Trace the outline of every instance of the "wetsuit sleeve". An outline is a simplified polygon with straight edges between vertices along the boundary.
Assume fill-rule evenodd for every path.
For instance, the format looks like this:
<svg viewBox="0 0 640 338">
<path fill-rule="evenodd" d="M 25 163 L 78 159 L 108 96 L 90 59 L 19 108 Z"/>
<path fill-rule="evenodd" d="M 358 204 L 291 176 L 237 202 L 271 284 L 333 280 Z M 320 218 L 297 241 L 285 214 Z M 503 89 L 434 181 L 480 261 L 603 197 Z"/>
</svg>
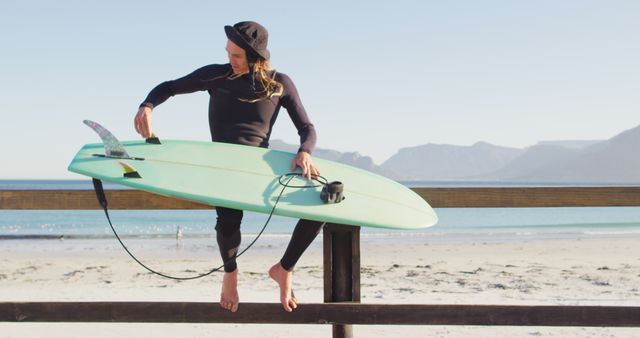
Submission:
<svg viewBox="0 0 640 338">
<path fill-rule="evenodd" d="M 198 69 L 191 73 L 181 78 L 170 81 L 166 81 L 154 87 L 140 106 L 145 106 L 152 109 L 161 104 L 171 97 L 178 94 L 183 94 L 210 89 L 212 88 L 215 79 L 225 76 L 228 69 L 223 65 L 209 65 Z"/>
<path fill-rule="evenodd" d="M 303 151 L 311 154 L 315 147 L 317 136 L 314 126 L 311 122 L 300 99 L 296 88 L 292 81 L 288 76 L 282 74 L 281 81 L 284 87 L 283 97 L 281 99 L 282 106 L 287 109 L 287 111 L 297 130 L 300 137 L 300 147 L 298 152 Z"/>
</svg>

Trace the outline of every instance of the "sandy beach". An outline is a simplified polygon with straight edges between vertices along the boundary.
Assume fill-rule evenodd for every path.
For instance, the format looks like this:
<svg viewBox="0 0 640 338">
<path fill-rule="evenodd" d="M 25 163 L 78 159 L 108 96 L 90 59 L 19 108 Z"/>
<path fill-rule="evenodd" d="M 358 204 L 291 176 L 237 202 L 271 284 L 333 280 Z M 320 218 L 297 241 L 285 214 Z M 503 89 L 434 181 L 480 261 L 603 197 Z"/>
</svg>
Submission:
<svg viewBox="0 0 640 338">
<path fill-rule="evenodd" d="M 638 238 L 610 238 L 606 239 L 548 240 L 495 243 L 437 244 L 424 243 L 405 246 L 386 241 L 362 241 L 362 303 L 442 304 L 512 304 L 617 305 L 640 306 L 640 247 Z M 37 241 L 2 241 L 0 264 L 0 301 L 218 301 L 221 274 L 216 274 L 199 280 L 182 282 L 163 279 L 150 274 L 134 263 L 113 241 L 85 242 L 66 240 L 39 246 Z M 0 323 L 0 337 L 41 337 L 45 328 L 49 337 L 137 337 L 149 333 L 156 337 L 206 337 L 232 334 L 238 337 L 331 337 L 331 326 L 305 325 L 286 326 L 282 325 L 105 324 L 44 323 L 40 324 Z M 355 326 L 354 330 L 356 337 L 383 337 L 406 334 L 418 337 L 536 337 L 640 337 L 640 329 L 614 328 L 480 327 L 428 326 Z M 280 256 L 283 244 L 265 246 L 240 258 L 240 302 L 278 302 L 278 291 L 275 283 L 268 278 L 266 271 Z M 301 302 L 322 302 L 322 260 L 321 239 L 319 237 L 298 264 L 294 276 L 294 287 Z M 198 255 L 176 258 L 174 253 L 165 251 L 146 262 L 169 273 L 188 275 L 196 271 L 205 271 L 217 262 L 217 256 Z"/>
</svg>

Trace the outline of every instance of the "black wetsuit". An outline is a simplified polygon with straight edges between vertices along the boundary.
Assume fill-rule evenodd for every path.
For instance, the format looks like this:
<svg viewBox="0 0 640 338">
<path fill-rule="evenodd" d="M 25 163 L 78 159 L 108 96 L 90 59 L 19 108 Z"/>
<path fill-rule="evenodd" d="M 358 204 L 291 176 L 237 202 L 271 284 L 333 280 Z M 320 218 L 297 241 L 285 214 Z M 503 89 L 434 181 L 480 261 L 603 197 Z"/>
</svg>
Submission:
<svg viewBox="0 0 640 338">
<path fill-rule="evenodd" d="M 272 129 L 281 107 L 286 109 L 300 136 L 300 151 L 313 152 L 316 140 L 316 132 L 306 113 L 293 83 L 287 75 L 280 73 L 275 73 L 275 78 L 283 87 L 282 92 L 270 97 L 265 96 L 261 83 L 257 76 L 252 79 L 250 75 L 234 76 L 230 64 L 209 65 L 196 70 L 190 74 L 178 79 L 161 83 L 152 90 L 141 105 L 153 108 L 164 102 L 171 96 L 199 91 L 208 91 L 210 95 L 209 108 L 209 125 L 213 141 L 256 146 L 267 148 Z M 243 214 L 242 210 L 217 207 L 217 239 L 226 272 L 233 272 L 237 267 L 235 258 L 241 241 L 240 226 Z M 288 271 L 292 270 L 298 259 L 319 233 L 324 223 L 307 220 L 300 220 L 295 228 L 290 242 L 281 261 L 282 266 Z"/>
</svg>

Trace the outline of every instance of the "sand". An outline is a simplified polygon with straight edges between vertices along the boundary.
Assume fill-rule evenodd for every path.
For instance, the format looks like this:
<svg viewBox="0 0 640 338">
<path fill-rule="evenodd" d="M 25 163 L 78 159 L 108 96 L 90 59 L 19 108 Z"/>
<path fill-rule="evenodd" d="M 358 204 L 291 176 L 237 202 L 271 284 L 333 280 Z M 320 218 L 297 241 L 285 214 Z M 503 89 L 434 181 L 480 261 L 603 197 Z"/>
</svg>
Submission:
<svg viewBox="0 0 640 338">
<path fill-rule="evenodd" d="M 609 238 L 570 240 L 540 240 L 524 242 L 487 243 L 415 244 L 403 246 L 391 241 L 362 241 L 362 303 L 422 304 L 617 305 L 640 306 L 640 238 Z M 113 241 L 93 246 L 90 241 L 67 240 L 57 243 L 33 241 L 4 241 L 0 243 L 0 301 L 194 301 L 217 302 L 220 289 L 221 274 L 216 274 L 199 280 L 182 282 L 163 279 L 150 274 L 137 265 Z M 0 323 L 0 337 L 139 337 L 145 335 L 156 337 L 207 337 L 233 335 L 237 337 L 331 337 L 331 327 L 326 325 L 134 324 L 36 323 Z M 354 326 L 355 337 L 387 337 L 405 334 L 414 337 L 586 337 L 640 337 L 640 328 L 495 327 L 445 326 Z M 265 246 L 249 252 L 240 259 L 240 302 L 278 302 L 278 291 L 275 283 L 268 278 L 266 271 L 278 259 L 283 249 L 282 245 Z M 297 265 L 294 276 L 294 287 L 301 302 L 318 303 L 323 299 L 322 254 L 319 237 Z M 176 254 L 166 250 L 161 254 L 144 257 L 147 263 L 166 272 L 184 275 L 206 270 L 219 261 L 217 256 Z"/>
</svg>

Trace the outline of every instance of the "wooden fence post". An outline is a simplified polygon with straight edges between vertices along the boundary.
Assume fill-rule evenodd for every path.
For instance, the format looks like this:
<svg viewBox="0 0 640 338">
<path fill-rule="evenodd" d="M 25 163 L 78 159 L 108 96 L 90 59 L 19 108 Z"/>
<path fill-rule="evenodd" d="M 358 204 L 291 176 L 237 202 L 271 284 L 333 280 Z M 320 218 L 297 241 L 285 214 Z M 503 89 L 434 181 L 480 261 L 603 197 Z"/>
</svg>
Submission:
<svg viewBox="0 0 640 338">
<path fill-rule="evenodd" d="M 325 303 L 339 302 L 360 302 L 360 227 L 347 225 L 331 224 L 330 223 L 325 226 L 323 234 L 324 280 L 324 299 Z M 352 338 L 353 334 L 352 325 L 333 325 L 333 338 Z"/>
</svg>

